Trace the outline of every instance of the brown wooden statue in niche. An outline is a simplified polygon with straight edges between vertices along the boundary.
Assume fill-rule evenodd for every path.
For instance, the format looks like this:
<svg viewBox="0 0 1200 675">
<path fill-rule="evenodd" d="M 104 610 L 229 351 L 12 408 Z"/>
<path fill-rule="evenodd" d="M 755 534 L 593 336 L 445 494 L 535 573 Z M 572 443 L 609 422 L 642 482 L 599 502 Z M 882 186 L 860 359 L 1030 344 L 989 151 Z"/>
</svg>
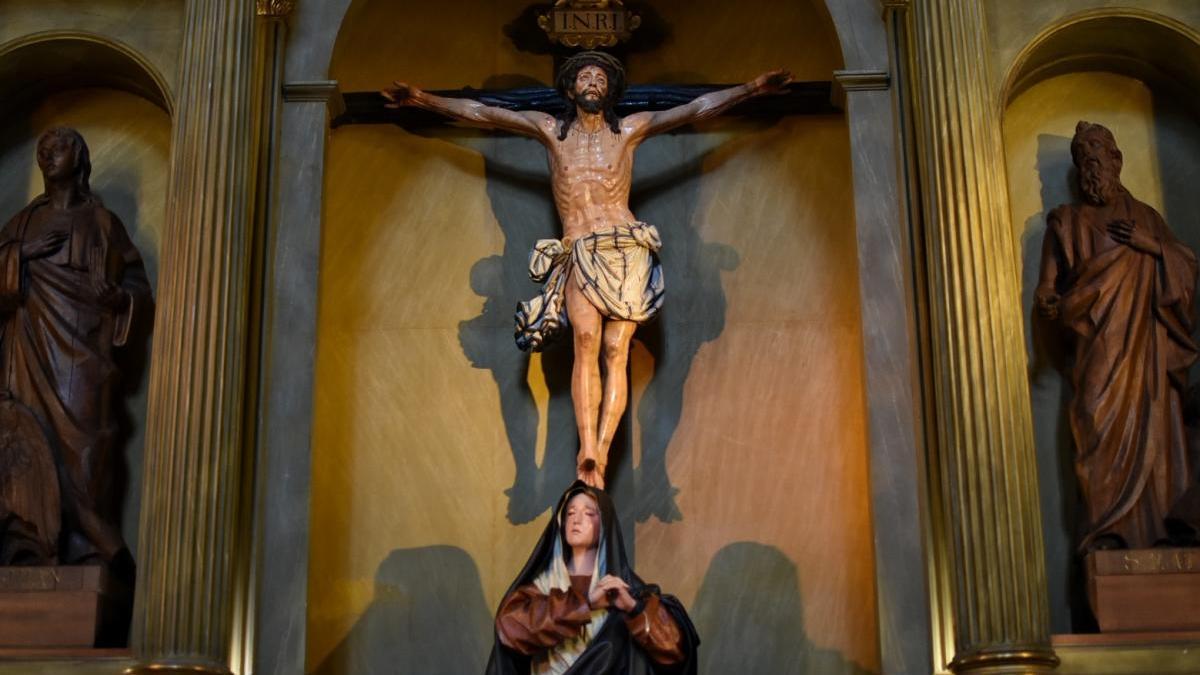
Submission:
<svg viewBox="0 0 1200 675">
<path fill-rule="evenodd" d="M 122 558 L 123 565 L 132 565 L 118 528 L 106 512 L 107 491 L 112 480 L 117 372 L 112 349 L 125 343 L 133 320 L 150 309 L 150 289 L 141 258 L 118 218 L 89 190 L 90 158 L 85 140 L 74 129 L 58 128 L 43 133 L 37 144 L 37 159 L 46 190 L 0 229 L 0 413 L 4 428 L 0 436 L 0 564 L 55 564 Z"/>
<path fill-rule="evenodd" d="M 1189 368 L 1198 356 L 1192 337 L 1197 258 L 1189 248 L 1177 241 L 1158 212 L 1133 197 L 1121 184 L 1122 155 L 1111 132 L 1101 125 L 1079 122 L 1071 146 L 1084 203 L 1058 206 L 1048 217 L 1035 304 L 1041 316 L 1059 321 L 1072 337 L 1074 358 L 1071 377 L 1074 392 L 1069 417 L 1075 448 L 1075 467 L 1086 511 L 1079 546 L 1081 553 L 1100 548 L 1147 548 L 1167 538 L 1164 517 L 1195 480 L 1197 463 L 1189 452 L 1183 419 L 1183 397 Z"/>
<path fill-rule="evenodd" d="M 548 150 L 553 195 L 563 228 L 563 240 L 539 240 L 531 256 L 530 276 L 545 285 L 541 294 L 517 308 L 517 346 L 536 350 L 567 326 L 569 316 L 574 336 L 572 396 L 580 443 L 576 475 L 592 486 L 603 487 L 608 451 L 627 403 L 626 369 L 630 343 L 637 325 L 653 318 L 661 307 L 664 287 L 657 252 L 661 245 L 656 227 L 639 221 L 628 208 L 634 151 L 647 137 L 715 116 L 748 98 L 782 91 L 792 78 L 786 71 L 770 71 L 743 85 L 705 94 L 686 104 L 662 111 L 636 113 L 620 119 L 614 112 L 625 88 L 625 72 L 619 61 L 605 52 L 579 52 L 562 63 L 556 78 L 556 89 L 568 100 L 565 112 L 559 117 L 536 111 L 516 112 L 471 100 L 436 96 L 399 81 L 383 92 L 391 107 L 416 106 L 477 126 L 506 131 L 538 139 Z"/>
</svg>

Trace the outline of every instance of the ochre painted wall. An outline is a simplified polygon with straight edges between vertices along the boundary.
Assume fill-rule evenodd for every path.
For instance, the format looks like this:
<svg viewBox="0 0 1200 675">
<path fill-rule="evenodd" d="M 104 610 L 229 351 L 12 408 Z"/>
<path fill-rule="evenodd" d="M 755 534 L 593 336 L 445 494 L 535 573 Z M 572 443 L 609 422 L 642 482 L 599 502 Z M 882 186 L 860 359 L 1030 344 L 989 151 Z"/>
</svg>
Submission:
<svg viewBox="0 0 1200 675">
<path fill-rule="evenodd" d="M 83 89 L 58 93 L 30 107 L 7 111 L 0 119 L 0 218 L 6 221 L 44 190 L 35 157 L 36 140 L 43 131 L 56 126 L 76 127 L 88 142 L 93 168 L 90 182 L 93 190 L 122 221 L 144 259 L 151 282 L 155 288 L 164 216 L 169 159 L 171 120 L 165 111 L 132 94 L 106 89 Z M 128 391 L 121 427 L 124 444 L 123 475 L 114 479 L 125 486 L 121 514 L 122 529 L 126 540 L 136 553 L 148 376 L 149 346 L 145 337 L 132 341 L 129 349 L 120 352 L 125 365 Z M 150 320 L 140 325 L 148 332 Z"/>
<path fill-rule="evenodd" d="M 1003 118 L 1012 224 L 1021 244 L 1023 268 L 1023 305 L 1027 319 L 1031 318 L 1046 214 L 1057 205 L 1072 201 L 1070 142 L 1079 119 L 1106 125 L 1113 132 L 1124 155 L 1122 181 L 1133 195 L 1161 212 L 1177 236 L 1194 249 L 1200 249 L 1200 226 L 1195 219 L 1200 210 L 1200 194 L 1194 189 L 1200 174 L 1200 130 L 1193 115 L 1171 96 L 1158 93 L 1139 80 L 1101 71 L 1058 76 L 1032 86 L 1010 103 Z M 1065 409 L 1070 392 L 1058 359 L 1042 338 L 1035 339 L 1036 322 L 1027 320 L 1026 331 L 1030 362 L 1032 407 L 1038 456 L 1053 632 L 1065 633 L 1081 629 L 1081 611 L 1087 601 L 1077 593 L 1072 599 L 1072 567 L 1077 492 L 1073 464 L 1073 450 Z"/>
<path fill-rule="evenodd" d="M 525 357 L 511 344 L 512 309 L 537 290 L 524 273 L 528 252 L 536 238 L 558 236 L 542 149 L 534 141 L 457 129 L 411 132 L 388 126 L 338 128 L 330 136 L 322 249 L 314 438 L 308 668 L 311 672 L 478 672 L 491 645 L 491 614 L 545 524 L 546 511 L 572 477 L 574 430 L 569 398 L 569 347 Z M 702 671 L 859 673 L 878 670 L 863 395 L 862 347 L 847 129 L 841 115 L 764 121 L 726 120 L 652 140 L 641 148 L 635 170 L 634 212 L 661 230 L 669 296 L 661 320 L 640 330 L 633 361 L 633 395 L 611 484 L 640 575 L 682 598 L 702 632 Z M 484 5 L 360 3 L 351 9 L 331 72 L 347 91 L 375 89 L 398 77 L 428 88 L 507 86 L 550 81 L 550 58 L 517 52 L 501 31 L 526 5 L 501 1 Z M 738 82 L 776 65 L 791 68 L 800 79 L 827 80 L 840 64 L 830 27 L 811 4 L 704 2 L 655 4 L 674 36 L 656 51 L 629 59 L 634 82 Z"/>
</svg>

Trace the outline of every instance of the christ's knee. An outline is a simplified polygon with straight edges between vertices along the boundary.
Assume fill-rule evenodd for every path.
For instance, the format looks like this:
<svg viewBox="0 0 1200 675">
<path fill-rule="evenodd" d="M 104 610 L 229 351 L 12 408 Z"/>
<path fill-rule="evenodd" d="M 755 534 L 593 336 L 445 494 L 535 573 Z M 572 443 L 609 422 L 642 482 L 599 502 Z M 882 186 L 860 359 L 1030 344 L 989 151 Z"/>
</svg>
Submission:
<svg viewBox="0 0 1200 675">
<path fill-rule="evenodd" d="M 620 337 L 610 337 L 606 336 L 604 340 L 604 356 L 606 364 L 610 369 L 614 367 L 620 368 L 624 368 L 627 362 L 629 349 L 629 341 Z"/>
<path fill-rule="evenodd" d="M 600 330 L 577 326 L 574 329 L 574 343 L 575 349 L 578 354 L 595 355 L 599 353 L 600 334 Z"/>
</svg>

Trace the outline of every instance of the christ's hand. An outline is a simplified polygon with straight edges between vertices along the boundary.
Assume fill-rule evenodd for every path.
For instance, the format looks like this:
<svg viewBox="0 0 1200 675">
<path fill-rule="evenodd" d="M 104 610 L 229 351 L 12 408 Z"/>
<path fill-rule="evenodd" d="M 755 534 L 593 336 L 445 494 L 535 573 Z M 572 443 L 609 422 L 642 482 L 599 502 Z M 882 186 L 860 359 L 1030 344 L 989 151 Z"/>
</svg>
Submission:
<svg viewBox="0 0 1200 675">
<path fill-rule="evenodd" d="M 385 104 L 385 108 L 397 109 L 406 105 L 412 105 L 415 98 L 420 94 L 420 90 L 413 86 L 403 82 L 395 81 L 393 85 L 384 89 L 380 92 L 389 102 Z"/>
<path fill-rule="evenodd" d="M 764 73 L 756 78 L 751 83 L 755 95 L 768 94 L 775 94 L 782 93 L 786 90 L 786 86 L 793 80 L 792 75 L 789 71 L 782 69 L 778 69 Z"/>
</svg>

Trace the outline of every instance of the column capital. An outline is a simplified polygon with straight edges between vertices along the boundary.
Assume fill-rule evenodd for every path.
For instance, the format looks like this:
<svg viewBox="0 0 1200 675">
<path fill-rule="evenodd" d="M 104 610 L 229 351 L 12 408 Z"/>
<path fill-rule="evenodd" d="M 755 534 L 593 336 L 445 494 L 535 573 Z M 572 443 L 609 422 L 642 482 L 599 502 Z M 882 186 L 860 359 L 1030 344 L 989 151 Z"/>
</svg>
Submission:
<svg viewBox="0 0 1200 675">
<path fill-rule="evenodd" d="M 288 17 L 293 11 L 297 0 L 256 0 L 256 12 L 258 16 L 274 19 L 283 19 Z"/>
</svg>

